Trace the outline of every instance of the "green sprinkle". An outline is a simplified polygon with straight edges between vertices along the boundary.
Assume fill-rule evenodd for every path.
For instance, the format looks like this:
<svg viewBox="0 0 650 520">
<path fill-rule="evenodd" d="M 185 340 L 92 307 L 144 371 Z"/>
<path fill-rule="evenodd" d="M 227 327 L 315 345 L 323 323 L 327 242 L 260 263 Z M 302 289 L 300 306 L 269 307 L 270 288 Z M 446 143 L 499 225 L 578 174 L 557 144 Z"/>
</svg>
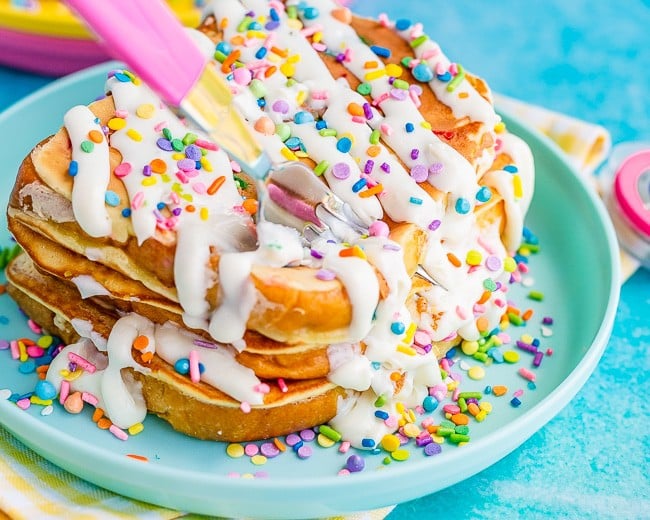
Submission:
<svg viewBox="0 0 650 520">
<path fill-rule="evenodd" d="M 468 409 L 467 404 L 465 398 L 459 397 L 457 401 L 459 407 L 461 412 L 465 413 Z"/>
<path fill-rule="evenodd" d="M 538 244 L 523 243 L 520 247 L 523 248 L 527 249 L 530 253 L 535 254 L 539 253 L 540 249 L 540 245 Z"/>
<path fill-rule="evenodd" d="M 336 442 L 340 441 L 342 437 L 342 435 L 338 432 L 332 428 L 327 425 L 321 425 L 319 428 L 319 432 L 328 438 Z"/>
<path fill-rule="evenodd" d="M 278 123 L 275 128 L 275 132 L 278 136 L 283 142 L 287 141 L 289 139 L 291 135 L 291 131 L 289 126 L 285 123 Z"/>
<path fill-rule="evenodd" d="M 459 425 L 455 427 L 455 433 L 463 435 L 467 435 L 469 432 L 469 426 L 467 425 Z"/>
<path fill-rule="evenodd" d="M 360 35 L 359 37 L 362 42 L 368 46 L 372 46 L 373 44 L 372 40 L 371 40 L 368 38 Z"/>
<path fill-rule="evenodd" d="M 181 139 L 176 138 L 171 140 L 171 144 L 173 149 L 176 151 L 181 151 L 184 149 L 184 145 Z"/>
<path fill-rule="evenodd" d="M 449 427 L 443 427 L 441 426 L 437 429 L 436 434 L 443 437 L 447 437 L 450 436 L 455 433 L 455 424 L 453 428 Z"/>
<path fill-rule="evenodd" d="M 452 421 L 444 419 L 446 420 L 442 420 L 440 424 L 440 427 L 454 429 L 456 425 L 452 422 Z"/>
<path fill-rule="evenodd" d="M 171 141 L 173 137 L 171 132 L 168 128 L 164 127 L 162 131 L 164 137 L 169 140 Z"/>
<path fill-rule="evenodd" d="M 400 63 L 404 66 L 404 67 L 409 68 L 411 63 L 413 59 L 413 57 L 407 56 L 403 58 L 402 59 Z"/>
<path fill-rule="evenodd" d="M 288 18 L 292 19 L 296 19 L 297 17 L 297 8 L 295 5 L 291 5 L 286 8 L 286 10 Z"/>
<path fill-rule="evenodd" d="M 421 35 L 410 42 L 410 46 L 414 49 L 421 45 L 423 43 L 428 40 L 428 36 L 426 35 Z"/>
<path fill-rule="evenodd" d="M 288 78 L 286 82 L 286 86 L 289 87 L 291 87 L 297 83 L 295 79 L 293 78 Z"/>
<path fill-rule="evenodd" d="M 364 82 L 359 84 L 357 88 L 357 92 L 362 95 L 368 95 L 371 93 L 372 89 L 371 85 L 368 83 Z"/>
<path fill-rule="evenodd" d="M 249 85 L 249 89 L 256 98 L 261 98 L 267 96 L 267 88 L 261 80 L 257 79 L 253 79 Z"/>
<path fill-rule="evenodd" d="M 524 324 L 524 320 L 518 315 L 511 312 L 506 314 L 510 323 L 516 326 L 521 326 Z"/>
<path fill-rule="evenodd" d="M 383 393 L 382 395 L 378 396 L 374 404 L 376 406 L 374 407 L 379 407 L 383 406 L 386 402 L 386 397 Z"/>
<path fill-rule="evenodd" d="M 398 79 L 394 79 L 392 86 L 396 88 L 404 90 L 408 90 L 409 89 L 409 85 L 407 81 Z"/>
<path fill-rule="evenodd" d="M 481 345 L 479 347 L 479 352 L 488 352 L 491 348 L 495 346 L 494 344 L 496 340 L 494 336 L 491 336 L 490 338 Z"/>
<path fill-rule="evenodd" d="M 463 67 L 457 63 L 458 73 L 448 82 L 446 89 L 448 92 L 452 92 L 458 87 L 465 77 L 465 73 Z"/>
<path fill-rule="evenodd" d="M 328 161 L 324 160 L 318 163 L 314 169 L 314 173 L 318 176 L 320 176 L 326 171 L 329 166 L 330 165 Z"/>
<path fill-rule="evenodd" d="M 81 142 L 80 146 L 81 150 L 87 153 L 91 153 L 94 149 L 94 143 L 86 140 Z"/>
<path fill-rule="evenodd" d="M 326 128 L 319 130 L 319 135 L 324 136 L 322 137 L 331 136 L 337 136 L 337 131 L 334 129 L 329 128 Z"/>
<path fill-rule="evenodd" d="M 483 396 L 484 395 L 480 392 L 476 392 L 469 391 L 465 392 L 462 392 L 458 394 L 459 398 L 468 399 L 475 399 L 480 400 Z"/>
<path fill-rule="evenodd" d="M 371 144 L 375 145 L 379 143 L 381 134 L 379 130 L 375 129 L 371 132 L 371 134 L 369 140 Z"/>
<path fill-rule="evenodd" d="M 484 288 L 489 291 L 492 292 L 496 291 L 497 287 L 496 281 L 492 280 L 494 279 L 488 278 L 484 280 L 483 285 Z"/>
<path fill-rule="evenodd" d="M 536 301 L 542 301 L 544 297 L 544 295 L 542 292 L 538 291 L 530 291 L 529 295 L 528 293 L 528 298 L 529 298 Z"/>
<path fill-rule="evenodd" d="M 390 464 L 392 460 L 389 456 L 385 457 L 384 458 L 382 461 L 383 464 L 386 465 Z"/>
<path fill-rule="evenodd" d="M 223 63 L 225 60 L 227 56 L 227 55 L 222 52 L 223 51 L 216 50 L 214 53 L 214 59 L 220 63 Z"/>
<path fill-rule="evenodd" d="M 182 143 L 187 146 L 188 145 L 192 144 L 196 141 L 197 137 L 195 134 L 189 132 L 187 133 L 186 133 L 182 140 Z"/>
<path fill-rule="evenodd" d="M 244 190 L 248 187 L 248 183 L 242 178 L 236 175 L 233 176 L 235 182 L 237 185 L 238 189 L 240 189 Z"/>
<path fill-rule="evenodd" d="M 440 369 L 441 379 L 444 380 L 448 377 L 448 373 L 443 369 Z"/>
<path fill-rule="evenodd" d="M 461 442 L 469 442 L 471 438 L 467 435 L 457 433 L 453 433 L 449 435 L 449 440 L 452 442 L 457 444 Z"/>
<path fill-rule="evenodd" d="M 484 352 L 479 352 L 481 351 L 477 352 L 471 357 L 479 361 L 484 362 L 488 359 L 488 355 Z"/>
<path fill-rule="evenodd" d="M 248 26 L 250 25 L 253 20 L 253 18 L 249 16 L 245 16 L 243 20 L 241 21 L 237 27 L 237 31 L 239 32 L 243 32 L 247 30 Z"/>
</svg>

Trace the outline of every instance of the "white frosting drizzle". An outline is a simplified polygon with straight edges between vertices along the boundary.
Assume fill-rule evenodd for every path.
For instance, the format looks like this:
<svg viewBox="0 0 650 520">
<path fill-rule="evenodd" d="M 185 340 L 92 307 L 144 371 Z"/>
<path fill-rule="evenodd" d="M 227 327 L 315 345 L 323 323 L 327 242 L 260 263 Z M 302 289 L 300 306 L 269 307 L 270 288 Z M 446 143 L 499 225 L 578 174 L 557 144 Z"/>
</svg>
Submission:
<svg viewBox="0 0 650 520">
<path fill-rule="evenodd" d="M 101 237 L 110 236 L 112 223 L 104 205 L 106 189 L 109 179 L 110 172 L 109 163 L 109 147 L 95 116 L 87 106 L 79 105 L 70 109 L 64 116 L 64 123 L 68 131 L 72 147 L 72 157 L 79 167 L 74 179 L 72 194 L 72 206 L 75 217 L 84 231 L 94 237 Z M 89 133 L 94 130 L 101 136 L 101 142 L 97 143 L 90 140 Z M 92 146 L 92 151 L 82 151 L 82 144 Z"/>
</svg>

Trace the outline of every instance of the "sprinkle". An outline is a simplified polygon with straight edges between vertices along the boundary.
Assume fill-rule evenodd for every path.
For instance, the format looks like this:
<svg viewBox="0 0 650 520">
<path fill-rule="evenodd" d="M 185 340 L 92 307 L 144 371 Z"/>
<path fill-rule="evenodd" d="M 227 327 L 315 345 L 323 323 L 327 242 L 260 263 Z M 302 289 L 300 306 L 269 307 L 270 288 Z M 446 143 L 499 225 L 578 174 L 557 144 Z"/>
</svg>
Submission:
<svg viewBox="0 0 650 520">
<path fill-rule="evenodd" d="M 530 291 L 528 295 L 528 299 L 529 298 L 536 301 L 543 301 L 544 297 L 544 293 L 537 291 Z"/>
<path fill-rule="evenodd" d="M 117 207 L 120 203 L 120 199 L 118 195 L 114 191 L 108 190 L 107 190 L 105 194 L 105 200 L 106 204 L 112 207 Z"/>
<path fill-rule="evenodd" d="M 482 186 L 479 190 L 476 195 L 476 199 L 480 202 L 484 203 L 489 201 L 490 200 L 492 196 L 492 192 L 491 191 L 487 186 Z"/>
<path fill-rule="evenodd" d="M 342 153 L 347 153 L 351 150 L 352 143 L 351 139 L 348 137 L 341 137 L 337 142 L 337 146 L 336 144 L 337 150 L 338 150 Z"/>
<path fill-rule="evenodd" d="M 288 387 L 285 382 L 283 378 L 278 378 L 277 381 L 278 387 L 280 388 L 281 392 L 285 393 L 288 392 Z"/>
<path fill-rule="evenodd" d="M 319 428 L 319 433 L 324 436 L 333 441 L 336 442 L 340 441 L 342 437 L 341 434 L 329 426 L 327 425 L 321 425 Z"/>
<path fill-rule="evenodd" d="M 515 351 L 510 350 L 503 353 L 504 360 L 508 363 L 512 363 L 511 364 L 515 363 L 519 361 L 519 354 Z"/>
<path fill-rule="evenodd" d="M 69 361 L 75 364 L 80 367 L 84 370 L 89 373 L 94 373 L 96 370 L 96 366 L 81 356 L 73 352 L 68 352 L 68 357 Z"/>
<path fill-rule="evenodd" d="M 126 135 L 134 141 L 138 142 L 142 141 L 142 136 L 139 132 L 134 129 L 130 128 L 132 129 L 127 130 Z"/>
<path fill-rule="evenodd" d="M 68 169 L 68 174 L 73 177 L 77 175 L 79 167 L 78 162 L 74 160 L 71 160 Z"/>
<path fill-rule="evenodd" d="M 425 62 L 421 62 L 412 69 L 412 73 L 416 80 L 425 83 L 430 82 L 434 77 L 433 71 L 431 69 Z"/>
<path fill-rule="evenodd" d="M 102 132 L 98 130 L 92 130 L 88 132 L 88 137 L 92 142 L 97 144 L 102 142 L 104 138 L 104 136 Z"/>
<path fill-rule="evenodd" d="M 421 164 L 417 164 L 410 170 L 410 174 L 415 182 L 420 183 L 426 181 L 429 175 L 427 167 Z"/>
<path fill-rule="evenodd" d="M 376 195 L 382 192 L 383 190 L 383 185 L 380 183 L 366 190 L 359 193 L 360 198 L 368 198 L 372 196 Z"/>
<path fill-rule="evenodd" d="M 350 173 L 350 168 L 347 163 L 341 162 L 334 164 L 331 171 L 332 175 L 339 180 L 343 180 L 349 177 Z"/>
<path fill-rule="evenodd" d="M 81 150 L 87 153 L 91 153 L 94 149 L 94 142 L 85 140 L 81 142 L 80 146 Z"/>
<path fill-rule="evenodd" d="M 237 443 L 230 443 L 226 448 L 226 452 L 229 457 L 234 458 L 238 458 L 242 457 L 245 453 L 245 449 L 241 444 Z"/>
<path fill-rule="evenodd" d="M 446 256 L 449 261 L 452 265 L 456 267 L 460 267 L 462 264 L 461 262 L 453 253 L 449 252 Z"/>
<path fill-rule="evenodd" d="M 122 118 L 116 117 L 111 119 L 110 118 L 107 124 L 108 128 L 115 131 L 122 129 L 126 126 L 126 120 Z"/>
<path fill-rule="evenodd" d="M 535 374 L 529 370 L 523 367 L 518 370 L 518 374 L 522 376 L 525 379 L 529 381 L 534 382 L 536 378 Z"/>
<path fill-rule="evenodd" d="M 457 213 L 462 214 L 466 214 L 470 212 L 471 206 L 470 202 L 466 199 L 461 197 L 459 198 L 458 198 L 455 204 L 455 209 Z"/>
<path fill-rule="evenodd" d="M 119 178 L 122 178 L 126 176 L 130 173 L 132 169 L 132 165 L 131 164 L 127 162 L 123 162 L 116 166 L 114 170 L 114 175 Z"/>
<path fill-rule="evenodd" d="M 359 472 L 363 470 L 365 466 L 365 462 L 363 457 L 355 454 L 350 456 L 346 461 L 346 469 L 352 473 Z M 361 442 L 363 443 L 366 439 Z M 374 441 L 373 444 L 374 447 Z"/>
<path fill-rule="evenodd" d="M 544 355 L 542 351 L 539 351 L 535 353 L 533 361 L 533 366 L 538 367 L 540 366 L 543 359 Z M 548 349 L 547 351 L 547 355 L 552 355 L 552 349 Z M 550 354 L 549 353 L 550 350 Z"/>
<path fill-rule="evenodd" d="M 198 383 L 200 380 L 199 357 L 199 354 L 197 350 L 191 350 L 189 354 L 189 368 L 190 378 L 193 383 Z"/>
<path fill-rule="evenodd" d="M 510 402 L 511 405 L 516 408 L 520 406 L 522 404 L 521 400 L 517 397 L 513 397 Z"/>
<path fill-rule="evenodd" d="M 356 193 L 360 191 L 366 186 L 367 182 L 366 178 L 361 178 L 353 184 L 352 189 L 353 192 Z"/>
<path fill-rule="evenodd" d="M 468 377 L 470 377 L 470 379 L 476 380 L 480 380 L 484 378 L 485 376 L 485 371 L 482 367 L 478 366 L 472 366 L 468 371 Z"/>
<path fill-rule="evenodd" d="M 457 74 L 449 82 L 446 88 L 447 92 L 452 92 L 458 87 L 465 77 L 465 73 L 463 67 L 457 63 Z"/>
</svg>

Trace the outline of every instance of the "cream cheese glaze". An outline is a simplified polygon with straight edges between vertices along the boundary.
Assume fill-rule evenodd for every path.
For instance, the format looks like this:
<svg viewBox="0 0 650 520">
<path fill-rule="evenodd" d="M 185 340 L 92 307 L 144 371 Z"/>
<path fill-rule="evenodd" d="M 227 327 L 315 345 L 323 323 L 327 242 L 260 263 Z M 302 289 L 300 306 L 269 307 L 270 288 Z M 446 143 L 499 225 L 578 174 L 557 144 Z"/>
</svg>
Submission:
<svg viewBox="0 0 650 520">
<path fill-rule="evenodd" d="M 242 338 L 257 296 L 249 274 L 254 265 L 287 266 L 308 265 L 339 278 L 353 307 L 347 343 L 329 346 L 330 380 L 349 391 L 331 424 L 356 446 L 369 437 L 378 443 L 384 433 L 397 430 L 393 421 L 376 421 L 377 396 L 384 396 L 383 410 L 392 415 L 398 403 L 409 408 L 420 404 L 430 388 L 442 382 L 434 353 L 412 343 L 415 330 L 435 342 L 452 338 L 478 339 L 477 317 L 482 316 L 494 327 L 504 307 L 509 273 L 504 269 L 508 252 L 517 247 L 533 187 L 532 157 L 524 144 L 508 134 L 499 134 L 499 146 L 517 163 L 518 187 L 511 171 L 488 172 L 481 182 L 503 197 L 506 216 L 505 246 L 496 225 L 481 227 L 474 213 L 480 187 L 476 167 L 434 134 L 418 109 L 417 88 L 431 88 L 456 116 L 493 127 L 499 120 L 490 104 L 462 77 L 452 97 L 442 82 L 433 80 L 400 92 L 392 83 L 402 73 L 386 67 L 371 75 L 365 63 L 382 61 L 351 27 L 331 14 L 338 6 L 330 0 L 311 0 L 319 15 L 314 17 L 297 8 L 300 21 L 290 19 L 282 2 L 261 0 L 217 0 L 209 8 L 228 43 L 243 35 L 237 67 L 225 73 L 238 109 L 276 166 L 300 153 L 323 167 L 322 175 L 333 192 L 349 204 L 368 226 L 386 215 L 396 222 L 412 222 L 427 231 L 428 241 L 423 264 L 441 282 L 418 293 L 437 313 L 411 313 L 407 307 L 411 284 L 399 246 L 378 232 L 345 245 L 317 239 L 305 250 L 296 231 L 270 222 L 258 223 L 256 248 L 250 217 L 244 212 L 228 156 L 197 132 L 195 136 L 147 87 L 122 71 L 110 76 L 105 88 L 113 94 L 118 122 L 111 123 L 110 145 L 121 153 L 120 177 L 128 193 L 129 216 L 139 243 L 172 230 L 176 244 L 173 276 L 186 325 L 208 331 L 215 340 L 213 348 L 197 348 L 195 336 L 170 324 L 158 326 L 134 314 L 121 318 L 106 343 L 82 322 L 74 328 L 108 353 L 108 365 L 76 378 L 71 387 L 95 394 L 115 424 L 124 428 L 142 420 L 145 412 L 138 386 L 120 376 L 122 367 L 148 370 L 131 359 L 131 344 L 138 335 L 147 335 L 150 351 L 171 364 L 197 350 L 204 368 L 200 379 L 240 401 L 256 406 L 263 403 L 255 374 L 235 361 L 234 352 L 247 348 Z M 110 174 L 106 138 L 89 153 L 78 150 L 96 121 L 81 107 L 75 107 L 64 118 L 79 169 L 74 179 L 73 208 L 76 221 L 93 236 L 111 236 L 103 214 L 105 193 L 96 187 L 88 200 L 74 195 L 78 183 L 82 190 L 89 170 L 99 172 L 103 191 Z M 334 79 L 318 55 L 326 52 L 344 54 L 343 65 L 369 87 L 370 103 L 343 79 Z M 435 70 L 448 71 L 452 64 L 428 38 L 415 48 L 416 59 Z M 242 20 L 268 16 L 271 9 L 278 23 L 268 31 L 260 23 L 251 36 L 239 29 Z M 177 157 L 170 148 L 174 139 L 187 140 L 199 156 Z M 220 305 L 211 313 L 205 292 L 218 283 L 221 293 Z M 64 354 L 47 376 L 58 384 L 69 363 Z M 64 349 L 97 359 L 88 340 Z M 419 25 L 396 31 L 409 42 L 422 35 Z M 220 252 L 218 279 L 208 266 L 211 247 Z M 475 305 L 485 290 L 486 278 L 496 287 L 480 308 Z M 478 170 L 492 164 L 495 150 L 489 149 L 479 161 Z M 205 52 L 213 53 L 204 36 L 195 33 L 195 40 Z M 208 192 L 216 172 L 223 181 L 215 195 Z M 284 60 L 269 56 L 272 46 L 287 50 Z M 431 184 L 442 196 L 435 201 L 421 185 Z M 362 254 L 342 257 L 341 250 L 355 246 Z M 481 259 L 475 266 L 463 262 L 471 253 Z M 386 293 L 381 299 L 377 272 L 386 284 Z M 319 32 L 321 46 L 314 46 L 308 37 Z M 368 197 L 353 188 L 362 183 L 361 191 L 376 188 Z M 361 108 L 363 116 L 350 114 L 351 105 Z M 461 266 L 451 265 L 449 254 L 461 260 Z M 394 374 L 401 376 L 397 389 Z M 272 65 L 277 72 L 265 74 Z"/>
</svg>

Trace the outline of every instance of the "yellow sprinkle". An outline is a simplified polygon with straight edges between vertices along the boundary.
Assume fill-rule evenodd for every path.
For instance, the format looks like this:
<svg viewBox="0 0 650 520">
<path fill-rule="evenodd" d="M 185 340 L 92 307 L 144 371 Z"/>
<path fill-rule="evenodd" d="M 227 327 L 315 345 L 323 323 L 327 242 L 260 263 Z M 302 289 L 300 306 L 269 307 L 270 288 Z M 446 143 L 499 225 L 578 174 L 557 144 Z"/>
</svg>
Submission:
<svg viewBox="0 0 650 520">
<path fill-rule="evenodd" d="M 521 337 L 521 341 L 530 344 L 534 341 L 534 338 L 529 334 L 523 334 Z"/>
<path fill-rule="evenodd" d="M 286 23 L 289 28 L 297 30 L 302 30 L 303 26 L 302 22 L 298 19 L 294 19 L 290 18 L 291 19 L 286 20 Z"/>
<path fill-rule="evenodd" d="M 490 402 L 480 402 L 479 407 L 481 411 L 485 411 L 487 414 L 491 413 L 492 409 L 492 406 Z"/>
<path fill-rule="evenodd" d="M 412 347 L 401 344 L 399 345 L 398 345 L 396 349 L 397 351 L 410 356 L 414 356 L 416 355 L 416 351 Z"/>
<path fill-rule="evenodd" d="M 184 159 L 186 157 L 184 153 L 179 152 L 175 152 L 171 156 L 173 160 L 178 161 Z"/>
<path fill-rule="evenodd" d="M 421 123 L 421 127 L 427 129 L 427 130 L 431 130 L 432 126 L 431 125 L 428 121 L 424 121 L 422 122 Z"/>
<path fill-rule="evenodd" d="M 253 479 L 255 478 L 254 474 L 250 473 L 245 473 L 240 476 L 241 479 Z"/>
<path fill-rule="evenodd" d="M 232 443 L 227 446 L 226 451 L 228 455 L 229 456 L 233 458 L 238 458 L 243 456 L 245 452 L 244 447 L 240 444 L 236 443 Z"/>
<path fill-rule="evenodd" d="M 160 175 L 161 180 L 165 183 L 168 183 L 172 180 L 171 179 L 167 173 L 165 173 Z"/>
<path fill-rule="evenodd" d="M 152 186 L 156 184 L 158 182 L 157 181 L 156 177 L 152 176 L 150 177 L 145 177 L 141 182 L 142 185 L 145 186 Z"/>
<path fill-rule="evenodd" d="M 175 182 L 172 186 L 171 190 L 172 189 L 175 193 L 180 194 L 183 190 L 182 186 L 177 182 Z"/>
<path fill-rule="evenodd" d="M 295 152 L 296 157 L 301 158 L 306 158 L 310 156 L 305 152 L 300 150 Z"/>
<path fill-rule="evenodd" d="M 251 462 L 256 465 L 262 465 L 266 463 L 267 461 L 267 457 L 263 455 L 259 454 L 252 456 L 251 458 Z"/>
<path fill-rule="evenodd" d="M 318 434 L 317 439 L 318 444 L 322 447 L 327 448 L 332 447 L 335 443 L 333 440 L 322 434 Z"/>
<path fill-rule="evenodd" d="M 19 358 L 21 362 L 25 362 L 27 361 L 29 357 L 26 350 L 26 347 L 23 341 L 18 341 L 19 353 Z"/>
<path fill-rule="evenodd" d="M 474 341 L 464 340 L 461 345 L 462 352 L 466 355 L 471 356 L 477 352 L 479 347 L 478 341 Z"/>
<path fill-rule="evenodd" d="M 513 182 L 514 194 L 515 198 L 521 198 L 523 195 L 523 188 L 522 181 L 520 175 L 516 174 L 514 175 L 513 176 Z"/>
<path fill-rule="evenodd" d="M 63 375 L 64 370 L 61 371 L 62 375 L 66 381 L 73 381 L 80 377 L 82 375 L 83 371 L 82 369 L 78 369 L 73 372 L 70 372 L 67 370 L 64 371 L 67 372 L 67 375 Z"/>
<path fill-rule="evenodd" d="M 252 38 L 265 39 L 267 35 L 264 32 L 260 31 L 250 30 L 246 32 L 247 38 Z"/>
<path fill-rule="evenodd" d="M 128 137 L 137 142 L 143 141 L 142 140 L 142 136 L 139 132 L 134 129 L 128 129 L 126 133 Z"/>
<path fill-rule="evenodd" d="M 519 356 L 518 352 L 511 350 L 504 352 L 503 355 L 504 360 L 508 363 L 515 363 L 519 360 L 520 356 Z"/>
<path fill-rule="evenodd" d="M 511 257 L 507 257 L 504 261 L 504 270 L 507 272 L 514 272 L 517 268 L 516 261 Z"/>
<path fill-rule="evenodd" d="M 305 101 L 307 97 L 307 91 L 305 90 L 300 90 L 297 95 L 296 98 L 297 103 L 299 106 L 303 104 Z"/>
<path fill-rule="evenodd" d="M 193 202 L 193 197 L 191 194 L 187 193 L 184 193 L 180 195 L 183 199 L 189 202 Z"/>
<path fill-rule="evenodd" d="M 149 103 L 145 103 L 138 106 L 136 110 L 136 115 L 143 119 L 149 119 L 154 115 L 155 109 L 153 105 Z"/>
<path fill-rule="evenodd" d="M 35 395 L 31 395 L 33 396 L 30 396 L 30 402 L 33 404 L 44 406 L 48 406 L 52 404 L 52 400 L 50 399 L 44 400 Z"/>
<path fill-rule="evenodd" d="M 404 461 L 408 459 L 411 453 L 407 450 L 401 448 L 391 452 L 391 456 L 394 460 L 399 461 Z"/>
<path fill-rule="evenodd" d="M 445 438 L 434 434 L 435 435 L 431 435 L 433 441 L 438 444 L 442 444 L 445 442 Z"/>
<path fill-rule="evenodd" d="M 458 98 L 460 99 L 464 99 L 469 97 L 469 93 L 467 92 L 459 92 L 458 94 Z"/>
<path fill-rule="evenodd" d="M 466 256 L 466 262 L 468 265 L 475 266 L 480 265 L 482 260 L 482 256 L 480 252 L 476 250 L 469 250 Z"/>
<path fill-rule="evenodd" d="M 321 31 L 319 31 L 315 33 L 312 38 L 313 42 L 314 43 L 318 43 L 322 40 L 323 34 Z"/>
<path fill-rule="evenodd" d="M 276 54 L 272 53 L 268 53 L 266 57 L 266 58 L 269 62 L 277 64 L 278 63 L 282 60 L 282 58 Z"/>
<path fill-rule="evenodd" d="M 389 452 L 393 452 L 399 448 L 401 444 L 399 439 L 396 435 L 390 434 L 385 434 L 381 441 L 381 445 L 384 450 Z"/>
<path fill-rule="evenodd" d="M 402 402 L 398 402 L 395 406 L 397 412 L 401 414 L 403 414 L 405 410 L 405 407 L 403 403 Z"/>
<path fill-rule="evenodd" d="M 53 341 L 53 337 L 50 335 L 46 335 L 39 337 L 37 341 L 36 342 L 39 347 L 46 349 L 50 347 Z"/>
<path fill-rule="evenodd" d="M 372 81 L 380 78 L 387 74 L 386 73 L 385 69 L 378 69 L 372 71 L 365 74 L 364 79 L 367 81 Z"/>
<path fill-rule="evenodd" d="M 138 77 L 133 77 L 132 79 L 132 83 L 136 86 L 142 85 L 141 84 L 142 82 L 140 78 Z"/>
<path fill-rule="evenodd" d="M 280 70 L 282 74 L 283 74 L 287 77 L 292 77 L 295 73 L 295 67 L 292 63 L 285 62 L 280 66 Z"/>
<path fill-rule="evenodd" d="M 212 172 L 213 171 L 213 167 L 210 161 L 204 156 L 200 158 L 200 162 L 202 166 L 203 169 L 208 172 Z"/>
<path fill-rule="evenodd" d="M 402 417 L 401 416 L 398 420 L 398 426 L 401 427 L 405 426 L 406 422 L 406 420 Z"/>
<path fill-rule="evenodd" d="M 119 130 L 125 127 L 126 125 L 126 120 L 121 118 L 112 118 L 107 122 L 108 127 L 112 130 Z"/>
<path fill-rule="evenodd" d="M 486 412 L 483 410 L 482 410 L 475 416 L 475 420 L 478 422 L 482 422 L 487 416 L 487 412 Z"/>
<path fill-rule="evenodd" d="M 406 418 L 409 422 L 414 423 L 415 423 L 417 418 L 414 411 L 412 411 L 414 410 L 409 408 L 406 413 Z"/>
<path fill-rule="evenodd" d="M 290 56 L 286 59 L 287 63 L 296 63 L 300 61 L 301 60 L 301 56 L 299 54 L 295 54 Z"/>
<path fill-rule="evenodd" d="M 420 433 L 421 431 L 419 427 L 415 424 L 413 423 L 409 423 L 404 426 L 403 431 L 404 435 L 408 437 L 413 438 L 417 437 Z"/>
<path fill-rule="evenodd" d="M 403 68 L 398 65 L 394 64 L 389 64 L 385 67 L 385 71 L 387 75 L 391 77 L 398 78 L 403 74 Z"/>
<path fill-rule="evenodd" d="M 413 322 L 411 322 L 411 323 L 407 329 L 406 332 L 403 342 L 406 344 L 411 344 L 415 333 L 417 329 L 417 325 Z"/>
<path fill-rule="evenodd" d="M 144 426 L 142 423 L 138 422 L 138 423 L 134 424 L 128 428 L 128 432 L 131 436 L 136 435 L 140 433 L 144 430 Z"/>
<path fill-rule="evenodd" d="M 494 126 L 494 130 L 496 134 L 502 133 L 505 131 L 506 127 L 505 123 L 502 121 L 501 121 Z"/>
<path fill-rule="evenodd" d="M 475 380 L 480 380 L 484 378 L 485 376 L 485 371 L 482 367 L 478 366 L 474 366 L 469 369 L 467 373 L 469 378 Z"/>
<path fill-rule="evenodd" d="M 200 212 L 200 218 L 205 221 L 208 220 L 209 216 L 209 212 L 207 207 L 203 206 L 205 207 L 201 207 Z"/>
<path fill-rule="evenodd" d="M 284 158 L 290 161 L 298 160 L 295 154 L 288 148 L 284 147 L 280 151 Z"/>
</svg>

